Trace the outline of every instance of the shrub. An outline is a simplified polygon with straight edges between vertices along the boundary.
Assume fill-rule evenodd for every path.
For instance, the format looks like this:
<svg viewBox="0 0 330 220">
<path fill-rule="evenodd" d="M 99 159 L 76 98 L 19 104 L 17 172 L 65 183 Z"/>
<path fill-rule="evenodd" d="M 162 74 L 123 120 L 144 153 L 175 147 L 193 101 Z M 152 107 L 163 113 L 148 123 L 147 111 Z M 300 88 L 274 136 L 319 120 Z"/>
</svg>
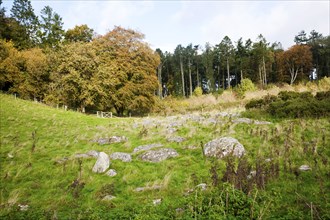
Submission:
<svg viewBox="0 0 330 220">
<path fill-rule="evenodd" d="M 203 93 L 203 91 L 201 87 L 196 87 L 193 93 L 193 95 L 198 97 L 202 95 Z"/>
<path fill-rule="evenodd" d="M 246 78 L 247 79 L 242 79 L 241 82 L 236 89 L 237 96 L 241 98 L 244 98 L 246 92 L 251 91 L 255 91 L 256 89 L 255 85 L 253 83 L 250 79 Z"/>
</svg>

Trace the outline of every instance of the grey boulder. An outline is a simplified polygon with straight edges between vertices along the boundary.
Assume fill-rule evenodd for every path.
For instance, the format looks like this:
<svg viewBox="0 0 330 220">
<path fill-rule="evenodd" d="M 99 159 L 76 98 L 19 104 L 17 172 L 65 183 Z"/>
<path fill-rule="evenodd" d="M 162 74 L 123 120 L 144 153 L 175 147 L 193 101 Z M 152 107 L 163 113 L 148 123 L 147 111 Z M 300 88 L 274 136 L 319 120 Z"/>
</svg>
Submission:
<svg viewBox="0 0 330 220">
<path fill-rule="evenodd" d="M 98 156 L 97 160 L 92 170 L 93 172 L 98 173 L 102 173 L 106 171 L 109 167 L 110 165 L 110 161 L 109 157 L 106 153 L 102 152 L 100 152 Z"/>
<path fill-rule="evenodd" d="M 244 146 L 240 143 L 239 143 L 237 139 L 230 137 L 224 137 L 216 139 L 215 139 L 211 141 L 204 145 L 204 155 L 208 157 L 214 157 L 221 158 L 225 156 L 230 155 L 232 154 L 233 156 L 240 157 L 244 155 L 245 151 Z"/>
</svg>

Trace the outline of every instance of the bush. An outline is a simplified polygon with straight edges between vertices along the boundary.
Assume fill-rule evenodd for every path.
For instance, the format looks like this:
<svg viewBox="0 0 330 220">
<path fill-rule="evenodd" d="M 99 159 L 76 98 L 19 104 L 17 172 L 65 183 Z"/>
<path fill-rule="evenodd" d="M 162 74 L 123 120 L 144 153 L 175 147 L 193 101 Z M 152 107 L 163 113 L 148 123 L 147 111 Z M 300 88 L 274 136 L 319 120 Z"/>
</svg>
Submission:
<svg viewBox="0 0 330 220">
<path fill-rule="evenodd" d="M 255 91 L 256 89 L 255 85 L 253 83 L 250 79 L 246 78 L 247 79 L 242 79 L 241 82 L 236 89 L 237 96 L 240 98 L 244 98 L 246 92 L 251 91 Z"/>
<path fill-rule="evenodd" d="M 253 100 L 246 104 L 246 109 L 259 109 L 263 110 L 269 114 L 278 118 L 298 118 L 302 117 L 313 118 L 325 117 L 330 115 L 330 91 L 326 92 L 321 92 L 317 93 L 315 97 L 309 92 L 305 92 L 301 93 L 289 91 L 283 91 L 279 93 L 278 97 L 272 96 L 267 96 L 263 99 Z"/>
<path fill-rule="evenodd" d="M 198 97 L 202 95 L 203 93 L 203 91 L 201 87 L 196 87 L 193 93 L 193 95 Z"/>
</svg>

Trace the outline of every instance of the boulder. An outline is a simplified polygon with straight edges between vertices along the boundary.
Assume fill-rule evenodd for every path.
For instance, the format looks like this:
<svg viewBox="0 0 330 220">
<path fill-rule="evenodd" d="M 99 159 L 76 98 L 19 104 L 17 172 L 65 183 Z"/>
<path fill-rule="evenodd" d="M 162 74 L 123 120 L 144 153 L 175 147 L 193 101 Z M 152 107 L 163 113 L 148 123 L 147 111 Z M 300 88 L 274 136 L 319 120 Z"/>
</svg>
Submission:
<svg viewBox="0 0 330 220">
<path fill-rule="evenodd" d="M 110 161 L 109 157 L 106 153 L 102 152 L 100 152 L 98 156 L 97 160 L 92 170 L 93 172 L 98 173 L 102 173 L 106 171 L 109 167 L 110 165 Z"/>
<path fill-rule="evenodd" d="M 139 156 L 140 159 L 144 161 L 151 162 L 160 162 L 169 158 L 178 156 L 178 154 L 174 149 L 168 148 L 162 148 L 158 150 L 151 150 L 144 153 Z"/>
<path fill-rule="evenodd" d="M 116 170 L 112 169 L 110 169 L 110 170 L 106 172 L 106 176 L 107 175 L 111 177 L 118 175 L 117 174 Z"/>
<path fill-rule="evenodd" d="M 126 153 L 118 152 L 116 152 L 110 155 L 110 159 L 116 160 L 120 160 L 124 162 L 131 162 L 132 160 L 132 158 L 130 154 Z"/>
<path fill-rule="evenodd" d="M 133 151 L 133 153 L 138 153 L 136 152 L 143 151 L 150 150 L 150 149 L 162 147 L 164 145 L 157 143 L 159 144 L 155 143 L 157 144 L 144 145 L 136 147 Z"/>
<path fill-rule="evenodd" d="M 245 154 L 245 150 L 242 144 L 238 142 L 238 140 L 234 138 L 230 137 L 224 137 L 216 139 L 215 139 L 211 141 L 204 145 L 204 155 L 210 157 L 214 157 L 221 158 L 227 155 L 232 154 L 233 156 L 240 157 L 244 155 Z"/>
</svg>

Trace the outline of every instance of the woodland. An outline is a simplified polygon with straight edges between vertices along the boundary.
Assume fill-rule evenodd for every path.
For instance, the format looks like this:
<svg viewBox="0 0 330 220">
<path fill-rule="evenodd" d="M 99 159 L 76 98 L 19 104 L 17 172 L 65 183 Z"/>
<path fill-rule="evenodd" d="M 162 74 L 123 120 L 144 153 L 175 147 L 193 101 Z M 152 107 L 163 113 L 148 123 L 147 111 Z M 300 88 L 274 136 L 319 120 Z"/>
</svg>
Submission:
<svg viewBox="0 0 330 220">
<path fill-rule="evenodd" d="M 15 94 L 24 99 L 37 100 L 52 106 L 66 106 L 70 109 L 77 109 L 84 112 L 107 111 L 112 111 L 119 115 L 142 115 L 156 108 L 157 96 L 161 99 L 167 96 L 176 97 L 190 97 L 196 94 L 221 94 L 224 90 L 233 89 L 238 89 L 243 79 L 249 80 L 260 88 L 266 88 L 271 84 L 291 84 L 329 77 L 330 69 L 330 36 L 324 36 L 313 29 L 309 34 L 303 30 L 293 37 L 295 44 L 287 49 L 283 49 L 280 42 L 269 43 L 261 34 L 253 41 L 249 39 L 245 41 L 241 38 L 234 42 L 227 35 L 216 44 L 195 45 L 191 44 L 184 46 L 180 44 L 175 48 L 173 53 L 157 49 L 153 51 L 144 39 L 144 35 L 136 31 L 118 26 L 114 28 L 105 35 L 99 35 L 90 27 L 86 25 L 79 25 L 64 31 L 62 18 L 50 6 L 45 6 L 37 17 L 29 0 L 15 0 L 9 14 L 1 5 L 0 18 L 1 22 L 0 31 L 0 89 L 6 93 Z"/>
</svg>

